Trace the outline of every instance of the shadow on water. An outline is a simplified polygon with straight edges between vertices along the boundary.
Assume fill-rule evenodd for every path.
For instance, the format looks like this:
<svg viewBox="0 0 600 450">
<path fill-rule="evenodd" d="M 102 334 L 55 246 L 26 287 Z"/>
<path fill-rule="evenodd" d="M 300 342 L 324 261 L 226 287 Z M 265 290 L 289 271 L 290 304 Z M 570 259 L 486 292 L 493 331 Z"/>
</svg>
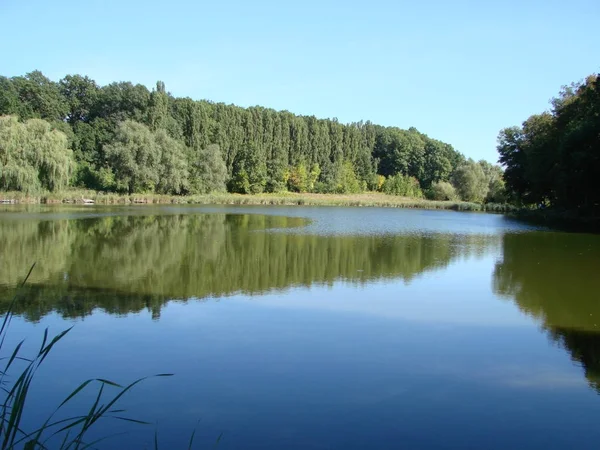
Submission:
<svg viewBox="0 0 600 450">
<path fill-rule="evenodd" d="M 503 259 L 496 264 L 494 275 L 494 292 L 513 300 L 521 311 L 539 320 L 543 328 L 554 342 L 568 351 L 575 362 L 583 366 L 586 377 L 591 387 L 600 393 L 600 280 L 598 275 L 600 267 L 600 237 L 591 235 L 545 232 L 539 233 L 509 234 L 503 236 L 502 249 Z"/>
<path fill-rule="evenodd" d="M 202 214 L 196 215 L 115 216 L 70 220 L 44 220 L 0 221 L 1 244 L 0 279 L 2 301 L 6 300 L 32 261 L 39 263 L 29 283 L 26 299 L 15 312 L 34 322 L 54 310 L 64 317 L 84 317 L 98 307 L 112 314 L 125 314 L 148 309 L 158 319 L 162 307 L 169 301 L 220 297 L 238 293 L 257 294 L 300 286 L 329 285 L 338 280 L 360 284 L 381 279 L 399 279 L 408 282 L 425 272 L 442 268 L 457 258 L 484 254 L 499 244 L 499 237 L 492 235 L 421 234 L 358 236 L 349 235 L 329 236 L 277 232 L 276 230 L 298 227 L 307 223 L 306 218 L 244 214 Z"/>
</svg>

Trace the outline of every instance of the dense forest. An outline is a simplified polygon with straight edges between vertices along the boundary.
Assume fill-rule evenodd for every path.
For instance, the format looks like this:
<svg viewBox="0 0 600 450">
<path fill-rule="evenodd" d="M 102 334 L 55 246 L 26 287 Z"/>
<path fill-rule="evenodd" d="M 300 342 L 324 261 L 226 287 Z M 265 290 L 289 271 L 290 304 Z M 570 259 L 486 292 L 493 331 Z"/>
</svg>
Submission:
<svg viewBox="0 0 600 450">
<path fill-rule="evenodd" d="M 557 98 L 553 99 L 551 111 L 530 116 L 520 127 L 506 128 L 500 132 L 498 149 L 500 161 L 505 168 L 504 176 L 507 188 L 515 200 L 524 205 L 548 206 L 557 209 L 575 211 L 581 215 L 596 216 L 600 215 L 600 190 L 597 185 L 600 174 L 600 75 L 592 75 L 582 82 L 564 87 Z"/>
<path fill-rule="evenodd" d="M 499 166 L 467 159 L 450 145 L 431 138 L 413 128 L 406 130 L 364 122 L 341 124 L 335 119 L 320 119 L 259 107 L 242 108 L 233 105 L 173 97 L 160 81 L 152 91 L 139 84 L 116 82 L 102 87 L 86 76 L 68 75 L 56 83 L 36 70 L 23 76 L 0 78 L 0 189 L 30 192 L 38 190 L 59 191 L 67 186 L 122 193 L 197 194 L 221 191 L 242 193 L 281 192 L 355 193 L 367 190 L 416 197 L 427 196 L 432 199 L 501 202 L 505 200 L 502 172 Z"/>
</svg>

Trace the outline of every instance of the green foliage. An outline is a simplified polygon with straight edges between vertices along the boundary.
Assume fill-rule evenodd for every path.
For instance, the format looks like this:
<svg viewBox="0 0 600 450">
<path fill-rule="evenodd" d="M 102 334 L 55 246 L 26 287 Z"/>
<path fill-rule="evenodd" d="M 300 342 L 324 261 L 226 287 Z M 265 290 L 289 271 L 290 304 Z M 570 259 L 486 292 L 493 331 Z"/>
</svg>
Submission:
<svg viewBox="0 0 600 450">
<path fill-rule="evenodd" d="M 192 152 L 190 156 L 190 192 L 195 193 L 204 194 L 214 192 L 223 192 L 226 190 L 227 174 L 227 169 L 218 145 L 214 144 L 204 149 L 199 149 L 198 152 Z"/>
<path fill-rule="evenodd" d="M 287 176 L 287 183 L 288 189 L 292 192 L 306 193 L 307 192 L 313 192 L 315 188 L 315 184 L 321 172 L 319 165 L 314 163 L 310 171 L 307 170 L 305 163 L 301 162 L 296 166 L 291 168 Z"/>
<path fill-rule="evenodd" d="M 441 182 L 448 181 L 453 168 L 450 158 L 452 157 L 453 149 L 449 146 L 441 142 L 429 139 L 425 144 L 425 149 L 424 164 L 422 182 L 422 186 L 426 188 L 437 182 Z"/>
<path fill-rule="evenodd" d="M 160 154 L 159 176 L 159 180 L 156 186 L 156 192 L 164 194 L 181 194 L 189 190 L 189 175 L 186 151 L 184 144 L 168 136 L 165 130 L 160 129 L 153 135 Z"/>
<path fill-rule="evenodd" d="M 263 152 L 255 145 L 247 145 L 236 157 L 233 168 L 233 176 L 230 185 L 231 192 L 246 194 L 258 194 L 265 190 L 267 179 L 267 170 L 265 156 Z"/>
<path fill-rule="evenodd" d="M 525 205 L 545 204 L 566 210 L 574 210 L 584 215 L 598 215 L 600 211 L 600 191 L 596 188 L 600 169 L 600 75 L 592 75 L 582 82 L 564 88 L 557 99 L 553 99 L 553 111 L 531 116 L 519 127 L 506 128 L 500 132 L 497 148 L 500 156 L 500 161 L 505 167 L 505 180 L 508 193 Z"/>
<path fill-rule="evenodd" d="M 18 115 L 19 113 L 20 101 L 18 92 L 12 80 L 4 76 L 0 76 L 0 115 L 4 114 L 9 115 Z"/>
<path fill-rule="evenodd" d="M 115 176 L 116 189 L 121 192 L 126 192 L 130 194 L 138 192 L 152 192 L 159 182 L 160 175 L 161 149 L 157 144 L 155 138 L 150 129 L 143 125 L 132 121 L 125 121 L 119 125 L 114 141 L 106 146 L 104 150 L 110 167 Z"/>
<path fill-rule="evenodd" d="M 169 113 L 169 99 L 164 82 L 158 81 L 156 84 L 156 89 L 151 92 L 148 110 L 148 123 L 151 129 L 155 131 L 161 129 L 168 130 L 170 116 Z"/>
<path fill-rule="evenodd" d="M 383 192 L 383 188 L 386 178 L 382 175 L 375 175 L 373 180 L 371 184 L 372 184 L 371 189 L 375 191 L 382 192 Z"/>
<path fill-rule="evenodd" d="M 484 202 L 489 203 L 506 203 L 508 199 L 505 184 L 503 171 L 499 166 L 490 164 L 484 161 L 479 161 L 485 173 L 488 181 L 488 192 Z"/>
<path fill-rule="evenodd" d="M 67 104 L 64 98 L 61 94 L 58 84 L 50 80 L 37 70 L 22 77 L 14 77 L 10 79 L 13 87 L 11 91 L 16 91 L 18 96 L 18 103 L 16 107 L 13 111 L 0 111 L 0 114 L 7 113 L 18 115 L 21 119 L 40 118 L 54 121 L 61 121 L 67 116 Z"/>
<path fill-rule="evenodd" d="M 40 189 L 55 191 L 66 187 L 70 179 L 74 166 L 73 155 L 67 144 L 67 138 L 65 134 L 52 128 L 47 122 L 39 119 L 32 119 L 20 124 L 14 116 L 2 116 L 0 120 L 0 182 L 3 189 L 30 192 L 34 192 Z"/>
<path fill-rule="evenodd" d="M 383 192 L 389 195 L 393 195 L 417 198 L 423 198 L 423 193 L 416 178 L 402 175 L 403 174 L 397 174 L 387 178 L 383 184 L 382 188 Z"/>
<path fill-rule="evenodd" d="M 342 165 L 339 173 L 339 177 L 337 181 L 335 192 L 341 194 L 357 193 L 362 191 L 366 188 L 365 183 L 360 181 L 351 162 L 346 160 Z"/>
<path fill-rule="evenodd" d="M 452 183 L 460 197 L 463 201 L 479 203 L 483 202 L 487 195 L 489 190 L 488 179 L 481 165 L 471 160 L 469 160 L 456 169 L 452 177 Z"/>
<path fill-rule="evenodd" d="M 159 81 L 151 92 L 144 86 L 122 81 L 99 87 L 91 78 L 75 74 L 67 75 L 56 84 L 36 70 L 22 77 L 0 77 L 0 114 L 15 114 L 19 119 L 42 118 L 67 135 L 68 147 L 73 150 L 77 168 L 71 178 L 71 185 L 93 189 L 123 192 L 202 193 L 210 189 L 221 190 L 224 181 L 232 192 L 248 193 L 294 191 L 303 192 L 348 193 L 380 189 L 377 175 L 390 176 L 397 174 L 414 177 L 426 188 L 436 181 L 447 181 L 451 173 L 464 161 L 464 157 L 449 145 L 432 139 L 413 128 L 405 130 L 393 127 L 381 127 L 368 122 L 341 124 L 335 119 L 321 119 L 258 107 L 242 108 L 232 105 L 174 97 L 169 94 L 164 83 Z M 128 160 L 124 145 L 122 122 L 134 122 L 148 126 L 160 151 L 150 146 L 146 152 L 140 148 L 132 153 L 138 157 Z M 227 172 L 223 177 L 222 165 L 208 148 L 217 144 Z M 146 156 L 151 166 L 142 170 L 140 165 Z M 119 158 L 124 158 L 125 169 L 117 168 Z M 29 175 L 20 172 L 17 178 L 24 179 Z M 106 171 L 114 168 L 112 178 Z M 160 129 L 167 134 L 158 138 Z M 215 176 L 209 175 L 215 169 Z"/>
<path fill-rule="evenodd" d="M 68 75 L 59 81 L 59 88 L 62 95 L 66 101 L 67 107 L 67 120 L 73 125 L 81 121 L 88 121 L 92 109 L 97 100 L 98 92 L 98 87 L 95 82 L 86 76 L 74 75 Z"/>
<path fill-rule="evenodd" d="M 448 182 L 442 181 L 432 183 L 430 188 L 427 192 L 427 197 L 432 200 L 443 201 L 455 201 L 459 199 L 459 197 L 453 185 Z"/>
</svg>

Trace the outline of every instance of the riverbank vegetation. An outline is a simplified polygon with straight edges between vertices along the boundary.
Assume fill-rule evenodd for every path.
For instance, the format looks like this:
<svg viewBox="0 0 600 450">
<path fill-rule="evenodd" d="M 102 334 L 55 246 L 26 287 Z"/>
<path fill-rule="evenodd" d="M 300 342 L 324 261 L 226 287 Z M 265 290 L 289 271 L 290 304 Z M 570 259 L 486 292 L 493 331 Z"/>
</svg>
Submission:
<svg viewBox="0 0 600 450">
<path fill-rule="evenodd" d="M 376 192 L 371 192 L 352 194 L 327 194 L 283 192 L 279 193 L 266 193 L 249 195 L 220 192 L 208 194 L 186 195 L 136 194 L 131 195 L 72 189 L 56 193 L 28 194 L 16 191 L 8 192 L 0 192 L 0 203 L 31 204 L 83 204 L 87 202 L 100 205 L 170 204 L 211 205 L 268 205 L 291 206 L 343 206 L 409 208 L 483 212 L 496 212 L 501 213 L 514 212 L 518 209 L 507 203 L 480 203 L 460 201 L 457 196 L 453 196 L 451 200 L 430 200 L 420 197 L 409 197 L 389 195 Z"/>
<path fill-rule="evenodd" d="M 504 177 L 507 189 L 513 201 L 525 208 L 543 210 L 537 214 L 525 211 L 529 217 L 566 223 L 576 221 L 585 221 L 598 227 L 600 215 L 600 190 L 597 185 L 600 174 L 600 75 L 591 75 L 583 81 L 564 87 L 557 98 L 553 99 L 551 110 L 538 114 L 532 115 L 519 126 L 503 129 L 499 136 L 498 150 L 501 162 L 505 167 Z"/>
<path fill-rule="evenodd" d="M 119 81 L 102 87 L 86 76 L 68 75 L 55 83 L 36 70 L 24 76 L 0 77 L 0 152 L 0 190 L 21 192 L 31 197 L 60 194 L 67 187 L 101 192 L 105 195 L 184 196 L 219 193 L 253 194 L 276 193 L 357 194 L 365 192 L 382 192 L 392 196 L 449 201 L 505 203 L 502 169 L 484 161 L 476 162 L 466 158 L 449 144 L 433 139 L 413 128 L 406 130 L 363 122 L 342 124 L 336 119 L 320 119 L 259 107 L 247 108 L 172 96 L 161 81 L 151 92 L 145 86 Z"/>
</svg>

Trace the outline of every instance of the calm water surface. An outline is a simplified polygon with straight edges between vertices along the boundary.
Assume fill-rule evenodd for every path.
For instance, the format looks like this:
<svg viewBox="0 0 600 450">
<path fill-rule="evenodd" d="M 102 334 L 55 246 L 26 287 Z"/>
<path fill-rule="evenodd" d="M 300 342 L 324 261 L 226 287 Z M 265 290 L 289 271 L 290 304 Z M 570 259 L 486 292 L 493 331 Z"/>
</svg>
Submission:
<svg viewBox="0 0 600 450">
<path fill-rule="evenodd" d="M 186 448 L 190 433 L 196 428 L 198 448 L 210 448 L 222 432 L 221 449 L 573 448 L 592 449 L 600 442 L 600 236 L 552 232 L 526 226 L 497 215 L 368 208 L 161 207 L 4 207 L 0 212 L 0 307 L 3 311 L 32 262 L 38 262 L 12 324 L 9 346 L 24 338 L 33 350 L 47 326 L 54 333 L 76 325 L 45 362 L 31 394 L 27 424 L 40 423 L 73 388 L 87 378 L 102 377 L 125 383 L 146 375 L 171 371 L 175 377 L 148 380 L 134 389 L 121 403 L 131 417 L 157 423 L 162 448 Z M 107 421 L 95 431 L 99 435 L 126 432 L 105 443 L 105 448 L 153 448 L 154 428 Z M 68 411 L 76 412 L 93 400 L 91 391 Z"/>
</svg>

